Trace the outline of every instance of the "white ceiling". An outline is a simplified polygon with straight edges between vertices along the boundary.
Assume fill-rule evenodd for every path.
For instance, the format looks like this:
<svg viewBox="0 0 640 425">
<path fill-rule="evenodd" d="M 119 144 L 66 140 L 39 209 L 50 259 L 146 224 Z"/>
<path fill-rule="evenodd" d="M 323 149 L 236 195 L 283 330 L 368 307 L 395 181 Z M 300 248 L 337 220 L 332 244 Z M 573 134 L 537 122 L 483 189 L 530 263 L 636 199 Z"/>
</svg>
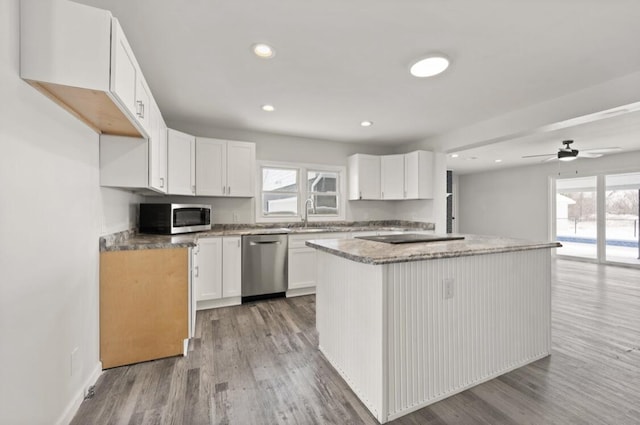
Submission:
<svg viewBox="0 0 640 425">
<path fill-rule="evenodd" d="M 293 135 L 324 140 L 389 145 L 421 141 L 640 71 L 640 0 L 631 0 L 261 0 L 79 0 L 83 3 L 110 10 L 121 22 L 166 120 L 170 123 L 190 123 L 225 129 Z M 586 150 L 593 128 L 579 132 L 558 133 L 546 139 L 530 135 L 511 145 L 512 150 L 528 145 L 539 145 L 519 152 L 516 156 L 555 151 L 563 138 L 572 138 Z M 413 61 L 431 52 L 442 52 L 452 59 L 452 67 L 442 75 L 428 79 L 416 79 L 407 72 Z M 276 49 L 276 58 L 266 60 L 254 57 L 249 49 L 254 42 L 267 42 Z M 477 148 L 473 156 L 508 158 L 499 144 Z M 635 149 L 640 149 L 638 123 L 639 115 L 633 112 L 625 125 L 633 134 Z M 618 127 L 600 119 L 593 125 L 617 132 Z M 259 108 L 264 103 L 274 104 L 277 110 L 268 114 Z M 374 121 L 372 128 L 359 127 L 362 120 Z M 620 147 L 628 143 L 623 140 L 612 143 Z M 610 140 L 602 140 L 603 145 L 611 146 Z"/>
</svg>

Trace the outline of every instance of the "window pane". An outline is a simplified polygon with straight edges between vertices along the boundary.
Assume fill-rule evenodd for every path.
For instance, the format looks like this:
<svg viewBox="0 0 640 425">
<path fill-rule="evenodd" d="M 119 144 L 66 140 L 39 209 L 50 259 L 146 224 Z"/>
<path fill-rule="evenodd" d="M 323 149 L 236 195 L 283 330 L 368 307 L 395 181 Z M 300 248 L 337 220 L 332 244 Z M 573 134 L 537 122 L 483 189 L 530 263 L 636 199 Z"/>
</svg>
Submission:
<svg viewBox="0 0 640 425">
<path fill-rule="evenodd" d="M 310 197 L 313 199 L 313 208 L 309 210 L 309 215 L 338 215 L 338 210 L 337 195 L 314 195 Z"/>
<path fill-rule="evenodd" d="M 597 258 L 597 240 L 596 189 L 596 177 L 583 177 L 570 179 L 557 179 L 556 184 L 556 239 L 562 243 L 563 247 L 558 249 L 557 254 L 591 258 Z"/>
<path fill-rule="evenodd" d="M 640 173 L 606 175 L 606 181 L 605 197 L 606 217 L 606 260 L 634 264 L 640 264 L 640 231 L 639 227 L 640 215 Z"/>
<path fill-rule="evenodd" d="M 262 191 L 276 191 L 297 192 L 298 188 L 297 181 L 297 170 L 290 169 L 262 168 Z"/>
<path fill-rule="evenodd" d="M 337 192 L 338 172 L 310 171 L 309 170 L 307 178 L 307 188 L 309 192 Z"/>
<path fill-rule="evenodd" d="M 262 202 L 263 215 L 298 215 L 298 198 L 296 194 L 282 193 L 276 193 L 273 192 L 269 193 L 263 193 Z"/>
</svg>

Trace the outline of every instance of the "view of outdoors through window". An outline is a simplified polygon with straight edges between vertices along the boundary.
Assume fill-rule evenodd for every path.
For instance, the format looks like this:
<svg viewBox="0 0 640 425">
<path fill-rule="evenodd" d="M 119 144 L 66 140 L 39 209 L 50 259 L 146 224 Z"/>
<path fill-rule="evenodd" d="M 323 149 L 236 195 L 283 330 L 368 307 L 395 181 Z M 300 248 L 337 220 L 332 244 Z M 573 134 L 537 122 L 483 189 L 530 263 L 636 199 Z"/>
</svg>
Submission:
<svg viewBox="0 0 640 425">
<path fill-rule="evenodd" d="M 262 203 L 263 215 L 298 215 L 298 183 L 297 185 L 298 171 L 294 169 L 267 168 L 262 168 Z"/>
<path fill-rule="evenodd" d="M 298 175 L 305 170 L 281 168 L 262 167 L 262 212 L 264 216 L 299 216 L 300 200 L 312 199 L 313 203 L 309 208 L 308 215 L 338 216 L 339 203 L 339 173 L 333 171 L 311 170 L 306 171 L 307 181 L 302 186 L 298 184 Z"/>
<path fill-rule="evenodd" d="M 626 262 L 640 264 L 638 246 L 639 237 L 638 232 L 640 193 L 640 173 L 630 174 L 606 175 L 605 180 L 606 238 L 606 257 L 607 261 Z"/>
<path fill-rule="evenodd" d="M 603 193 L 605 210 L 604 220 L 597 220 L 597 180 L 596 176 L 567 179 L 557 179 L 556 184 L 556 239 L 563 243 L 563 247 L 558 250 L 558 254 L 598 259 L 598 226 L 604 226 L 605 241 L 603 241 L 606 260 L 640 265 L 639 229 L 640 173 L 606 175 Z"/>
<path fill-rule="evenodd" d="M 313 200 L 313 206 L 308 214 L 325 215 L 338 215 L 338 196 L 337 191 L 338 177 L 338 173 L 334 172 L 308 171 L 308 179 L 307 177 L 308 186 L 307 190 L 308 192 L 307 196 Z"/>
<path fill-rule="evenodd" d="M 596 183 L 596 176 L 568 179 L 558 179 L 556 183 L 556 239 L 562 243 L 563 247 L 557 250 L 557 254 L 591 258 L 597 258 L 597 224 Z"/>
</svg>

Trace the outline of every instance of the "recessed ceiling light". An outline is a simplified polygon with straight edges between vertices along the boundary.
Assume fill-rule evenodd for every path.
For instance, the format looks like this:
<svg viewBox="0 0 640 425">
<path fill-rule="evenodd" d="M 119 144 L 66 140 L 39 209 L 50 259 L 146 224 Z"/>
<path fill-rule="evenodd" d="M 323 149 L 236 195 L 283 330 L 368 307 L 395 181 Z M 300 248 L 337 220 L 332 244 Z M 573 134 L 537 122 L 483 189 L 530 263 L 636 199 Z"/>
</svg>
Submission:
<svg viewBox="0 0 640 425">
<path fill-rule="evenodd" d="M 266 59 L 274 57 L 275 53 L 274 49 L 270 46 L 266 44 L 262 43 L 257 43 L 252 46 L 252 50 L 255 55 L 261 58 L 265 58 Z"/>
<path fill-rule="evenodd" d="M 497 163 L 501 163 L 502 161 L 502 159 L 495 159 L 494 162 Z"/>
<path fill-rule="evenodd" d="M 269 104 L 264 104 L 266 105 L 262 105 L 262 107 L 261 107 L 263 111 L 271 112 L 275 110 L 275 107 L 273 105 Z"/>
<path fill-rule="evenodd" d="M 439 55 L 433 55 L 418 61 L 411 66 L 410 71 L 411 74 L 416 77 L 429 77 L 437 75 L 441 73 L 447 69 L 449 65 L 449 61 L 446 57 Z"/>
<path fill-rule="evenodd" d="M 373 122 L 371 121 L 366 120 L 364 121 L 363 121 L 359 124 L 363 127 L 369 127 L 373 125 Z"/>
<path fill-rule="evenodd" d="M 458 158 L 459 156 L 459 154 L 451 154 L 451 158 Z"/>
</svg>

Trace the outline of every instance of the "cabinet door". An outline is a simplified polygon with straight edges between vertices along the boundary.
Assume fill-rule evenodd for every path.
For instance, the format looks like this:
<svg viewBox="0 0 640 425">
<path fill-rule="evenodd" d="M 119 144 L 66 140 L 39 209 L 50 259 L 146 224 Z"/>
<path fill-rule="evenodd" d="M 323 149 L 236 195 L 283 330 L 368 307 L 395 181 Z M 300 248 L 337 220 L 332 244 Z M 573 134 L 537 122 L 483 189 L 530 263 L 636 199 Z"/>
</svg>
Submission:
<svg viewBox="0 0 640 425">
<path fill-rule="evenodd" d="M 136 116 L 136 89 L 139 69 L 132 51 L 121 27 L 116 19 L 113 19 L 112 24 L 111 84 L 111 92 L 116 96 L 123 106 L 125 106 L 132 116 Z"/>
<path fill-rule="evenodd" d="M 357 154 L 349 157 L 349 200 L 356 200 L 361 199 L 368 200 L 381 199 L 380 174 L 380 156 Z"/>
<path fill-rule="evenodd" d="M 228 142 L 214 139 L 204 138 L 197 137 L 196 140 L 196 194 L 200 196 L 224 196 L 226 191 L 226 180 L 227 168 L 226 159 L 227 153 L 226 148 Z"/>
<path fill-rule="evenodd" d="M 382 199 L 404 199 L 405 196 L 404 191 L 404 155 L 387 155 L 381 157 L 381 187 Z"/>
<path fill-rule="evenodd" d="M 195 195 L 195 137 L 172 129 L 168 129 L 168 194 L 179 195 Z"/>
<path fill-rule="evenodd" d="M 158 107 L 155 102 L 151 102 L 149 113 L 150 113 L 149 165 L 149 187 L 154 190 L 165 194 L 167 190 L 167 130 Z"/>
<path fill-rule="evenodd" d="M 238 197 L 250 197 L 254 196 L 255 176 L 255 144 L 246 142 L 228 142 L 227 147 L 227 196 Z"/>
<path fill-rule="evenodd" d="M 433 156 L 432 152 L 424 151 L 415 151 L 405 155 L 405 179 L 406 199 L 433 199 Z"/>
<path fill-rule="evenodd" d="M 406 193 L 405 199 L 419 199 L 420 171 L 419 151 L 415 151 L 404 155 L 405 163 L 405 178 L 404 185 Z"/>
<path fill-rule="evenodd" d="M 223 237 L 222 259 L 223 261 L 222 270 L 222 298 L 233 297 L 237 297 L 241 296 L 241 272 L 242 268 L 241 259 L 241 237 Z"/>
<path fill-rule="evenodd" d="M 196 301 L 218 299 L 222 297 L 222 238 L 201 238 L 198 242 L 197 251 L 194 255 L 194 272 L 193 274 L 194 280 Z"/>
<path fill-rule="evenodd" d="M 150 128 L 151 102 L 151 96 L 150 91 L 140 71 L 137 75 L 135 99 L 136 118 L 143 128 L 148 132 Z"/>
<path fill-rule="evenodd" d="M 316 286 L 316 250 L 312 248 L 296 248 L 288 250 L 288 272 L 289 276 L 288 289 L 294 289 L 314 287 Z"/>
</svg>

